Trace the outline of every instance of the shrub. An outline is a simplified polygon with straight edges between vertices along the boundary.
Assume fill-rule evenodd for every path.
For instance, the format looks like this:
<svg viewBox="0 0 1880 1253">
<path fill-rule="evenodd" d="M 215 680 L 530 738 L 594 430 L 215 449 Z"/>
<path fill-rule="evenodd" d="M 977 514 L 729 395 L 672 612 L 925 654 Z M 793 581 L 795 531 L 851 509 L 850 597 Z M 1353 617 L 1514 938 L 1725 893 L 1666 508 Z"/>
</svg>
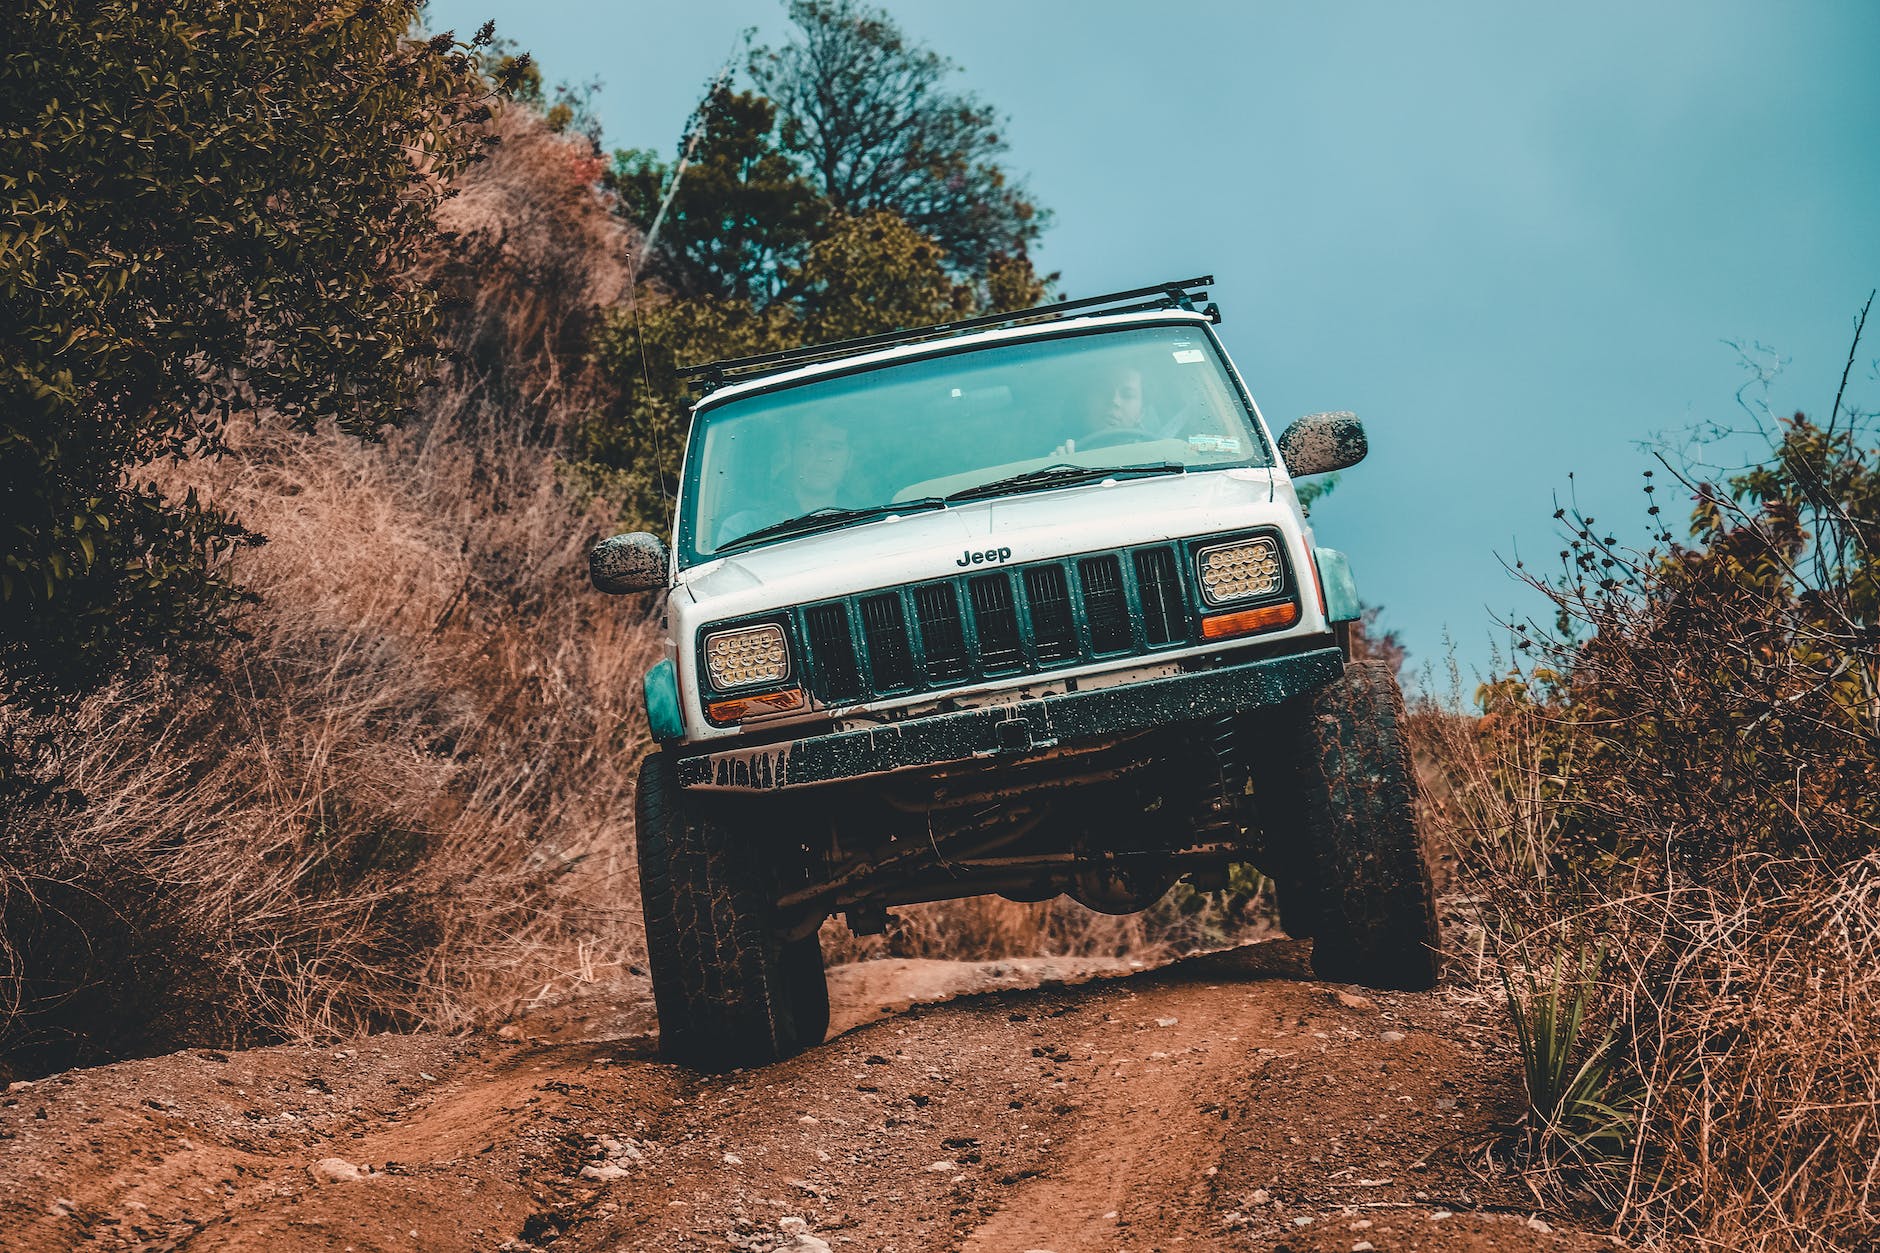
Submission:
<svg viewBox="0 0 1880 1253">
<path fill-rule="evenodd" d="M 230 582 L 258 596 L 207 670 L 164 669 L 108 685 L 67 715 L 33 717 L 17 705 L 0 713 L 0 729 L 25 767 L 0 802 L 0 1055 L 38 1070 L 189 1044 L 325 1037 L 372 1027 L 465 1024 L 623 971 L 639 946 L 631 861 L 630 777 L 644 742 L 636 689 L 656 632 L 641 606 L 600 599 L 585 586 L 585 550 L 610 524 L 562 492 L 554 447 L 587 395 L 577 347 L 596 304 L 619 294 L 621 229 L 589 187 L 568 176 L 571 143 L 517 109 L 496 123 L 507 141 L 446 208 L 450 250 L 427 257 L 430 278 L 462 298 L 445 326 L 454 353 L 420 420 L 382 445 L 365 444 L 329 423 L 303 434 L 278 423 L 231 428 L 225 457 L 158 468 L 165 490 L 241 516 L 271 538 L 233 564 Z"/>
<path fill-rule="evenodd" d="M 150 464 L 218 452 L 232 414 L 262 411 L 309 428 L 327 419 L 367 436 L 401 416 L 432 347 L 434 299 L 410 274 L 451 176 L 482 157 L 492 84 L 479 70 L 475 49 L 445 34 L 423 42 L 406 36 L 421 5 L 409 0 L 327 9 L 284 0 L 216 0 L 182 9 L 116 0 L 86 5 L 30 0 L 9 24 L 0 74 L 0 194 L 6 225 L 0 232 L 0 495 L 9 507 L 0 566 L 0 699 L 48 701 L 99 682 L 124 664 L 216 638 L 243 598 L 223 563 L 251 534 L 198 495 L 165 493 Z"/>
<path fill-rule="evenodd" d="M 1692 1238 L 1725 1248 L 1869 1248 L 1880 1238 L 1880 1215 L 1871 1199 L 1880 1182 L 1880 1027 L 1872 993 L 1880 864 L 1880 636 L 1876 636 L 1875 543 L 1880 537 L 1880 462 L 1868 418 L 1839 407 L 1821 424 L 1798 414 L 1780 423 L 1766 460 L 1716 485 L 1674 472 L 1694 500 L 1689 543 L 1675 543 L 1662 523 L 1657 474 L 1645 485 L 1654 543 L 1630 549 L 1592 518 L 1562 510 L 1569 533 L 1558 578 L 1532 580 L 1553 602 L 1555 622 L 1520 624 L 1515 642 L 1527 662 L 1479 690 L 1479 718 L 1425 708 L 1416 721 L 1423 757 L 1437 768 L 1432 813 L 1466 851 L 1484 944 L 1496 950 L 1531 1097 L 1525 1158 L 1545 1186 L 1602 1200 L 1623 1232 L 1651 1241 Z"/>
</svg>

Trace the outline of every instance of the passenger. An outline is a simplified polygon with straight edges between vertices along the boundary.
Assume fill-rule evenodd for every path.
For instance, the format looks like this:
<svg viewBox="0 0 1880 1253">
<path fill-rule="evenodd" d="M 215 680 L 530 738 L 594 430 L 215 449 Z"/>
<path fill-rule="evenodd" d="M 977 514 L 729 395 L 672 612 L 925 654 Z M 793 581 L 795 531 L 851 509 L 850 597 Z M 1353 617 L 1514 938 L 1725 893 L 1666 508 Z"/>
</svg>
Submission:
<svg viewBox="0 0 1880 1253">
<path fill-rule="evenodd" d="M 819 415 L 809 414 L 796 421 L 791 432 L 788 463 L 771 479 L 765 500 L 751 504 L 729 515 L 719 526 L 714 547 L 723 545 L 774 523 L 845 503 L 843 498 L 851 462 L 850 436 L 847 428 Z"/>
<path fill-rule="evenodd" d="M 1133 367 L 1120 367 L 1107 372 L 1087 395 L 1084 414 L 1087 430 L 1091 435 L 1112 430 L 1140 430 L 1143 424 L 1144 404 L 1143 376 L 1141 370 Z"/>
</svg>

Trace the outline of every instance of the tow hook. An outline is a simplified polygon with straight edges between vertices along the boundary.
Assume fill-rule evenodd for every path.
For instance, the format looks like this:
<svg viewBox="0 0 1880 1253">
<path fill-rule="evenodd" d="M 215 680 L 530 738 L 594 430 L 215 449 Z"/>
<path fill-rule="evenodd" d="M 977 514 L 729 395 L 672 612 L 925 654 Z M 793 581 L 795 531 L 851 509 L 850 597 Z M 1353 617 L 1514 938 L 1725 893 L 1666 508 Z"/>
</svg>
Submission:
<svg viewBox="0 0 1880 1253">
<path fill-rule="evenodd" d="M 1003 720 L 995 724 L 995 745 L 991 748 L 977 751 L 974 756 L 985 757 L 1026 753 L 1035 750 L 1056 747 L 1059 741 L 1054 737 L 1044 738 L 1034 738 L 1028 719 L 1023 717 L 1015 717 Z"/>
</svg>

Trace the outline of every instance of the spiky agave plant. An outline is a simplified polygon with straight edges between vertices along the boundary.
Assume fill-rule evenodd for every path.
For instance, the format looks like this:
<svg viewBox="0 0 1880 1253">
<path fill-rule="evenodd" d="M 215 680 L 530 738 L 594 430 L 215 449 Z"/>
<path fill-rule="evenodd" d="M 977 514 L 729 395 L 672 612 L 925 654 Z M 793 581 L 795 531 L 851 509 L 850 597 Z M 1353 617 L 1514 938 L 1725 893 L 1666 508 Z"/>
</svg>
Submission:
<svg viewBox="0 0 1880 1253">
<path fill-rule="evenodd" d="M 1605 948 L 1556 946 L 1550 967 L 1524 969 L 1519 977 L 1504 963 L 1501 974 L 1521 1056 L 1528 1107 L 1525 1120 L 1533 1148 L 1546 1157 L 1561 1149 L 1582 1165 L 1593 1166 L 1625 1155 L 1633 1137 L 1633 1103 L 1619 1073 L 1621 1022 L 1611 1017 L 1596 1042 L 1592 1042 L 1601 979 L 1607 959 Z"/>
</svg>

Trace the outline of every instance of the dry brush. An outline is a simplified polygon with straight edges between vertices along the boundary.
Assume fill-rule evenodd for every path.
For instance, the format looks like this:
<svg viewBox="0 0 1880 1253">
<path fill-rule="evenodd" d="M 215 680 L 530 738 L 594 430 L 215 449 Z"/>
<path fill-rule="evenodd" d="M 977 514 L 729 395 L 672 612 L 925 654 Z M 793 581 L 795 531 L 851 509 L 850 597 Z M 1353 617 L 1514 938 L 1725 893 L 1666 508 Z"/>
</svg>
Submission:
<svg viewBox="0 0 1880 1253">
<path fill-rule="evenodd" d="M 1654 520 L 1652 545 L 1636 550 L 1569 510 L 1561 575 L 1535 581 L 1557 615 L 1554 625 L 1517 624 L 1513 638 L 1525 662 L 1478 692 L 1479 716 L 1427 706 L 1417 720 L 1425 758 L 1436 766 L 1431 811 L 1469 867 L 1482 947 L 1500 966 L 1527 1073 L 1530 1110 L 1514 1153 L 1544 1199 L 1593 1203 L 1635 1240 L 1736 1249 L 1863 1249 L 1880 1242 L 1880 923 L 1880 746 L 1873 714 L 1880 646 L 1874 615 L 1877 459 L 1872 429 L 1838 410 L 1821 426 L 1799 415 L 1782 422 L 1767 460 L 1717 486 L 1674 471 L 1671 480 L 1693 500 L 1692 542 L 1678 543 Z"/>
</svg>

